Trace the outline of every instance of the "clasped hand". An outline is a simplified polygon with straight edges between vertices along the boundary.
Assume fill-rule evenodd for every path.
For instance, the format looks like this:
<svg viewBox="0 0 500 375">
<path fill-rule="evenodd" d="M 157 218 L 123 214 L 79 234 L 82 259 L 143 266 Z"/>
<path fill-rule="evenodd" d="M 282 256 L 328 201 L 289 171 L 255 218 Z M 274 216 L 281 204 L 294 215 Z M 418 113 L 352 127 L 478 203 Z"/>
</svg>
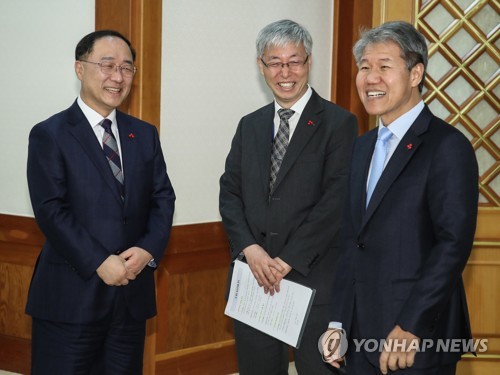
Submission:
<svg viewBox="0 0 500 375">
<path fill-rule="evenodd" d="M 111 255 L 98 267 L 96 271 L 98 275 L 107 285 L 114 286 L 120 286 L 127 285 L 129 281 L 134 280 L 137 276 L 145 267 L 152 258 L 152 255 L 144 249 L 137 247 L 132 247 L 117 255 Z"/>
<path fill-rule="evenodd" d="M 278 257 L 273 259 L 268 254 L 261 246 L 255 244 L 247 247 L 243 250 L 246 260 L 259 286 L 264 287 L 264 292 L 272 295 L 276 292 L 280 292 L 280 281 L 293 269 L 289 265 Z"/>
</svg>

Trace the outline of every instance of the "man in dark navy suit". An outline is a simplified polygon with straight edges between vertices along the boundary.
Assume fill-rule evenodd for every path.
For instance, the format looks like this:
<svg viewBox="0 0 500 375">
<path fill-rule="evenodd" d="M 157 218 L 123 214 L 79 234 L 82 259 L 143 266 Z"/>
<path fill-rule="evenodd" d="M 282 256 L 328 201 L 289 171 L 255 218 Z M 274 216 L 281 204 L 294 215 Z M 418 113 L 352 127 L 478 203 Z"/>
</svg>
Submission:
<svg viewBox="0 0 500 375">
<path fill-rule="evenodd" d="M 390 371 L 403 375 L 454 375 L 457 362 L 466 348 L 454 351 L 437 350 L 439 340 L 471 338 L 467 304 L 461 275 L 471 251 L 475 231 L 478 202 L 478 167 L 473 147 L 462 133 L 432 114 L 421 98 L 428 57 L 425 38 L 411 25 L 404 22 L 390 22 L 364 33 L 354 47 L 354 54 L 358 67 L 356 82 L 359 96 L 369 114 L 379 116 L 379 126 L 356 140 L 354 147 L 343 232 L 344 241 L 334 288 L 331 329 L 343 328 L 351 340 L 347 354 L 347 370 L 349 374 L 386 374 Z M 354 339 L 358 344 L 364 339 L 387 343 L 381 352 L 362 345 L 354 345 Z M 327 351 L 326 355 L 336 368 L 340 364 Z M 424 341 L 428 348 L 417 353 L 417 346 Z"/>
<path fill-rule="evenodd" d="M 81 82 L 80 95 L 71 107 L 36 125 L 30 132 L 27 175 L 31 200 L 36 221 L 47 239 L 38 258 L 30 288 L 26 311 L 33 317 L 32 340 L 32 374 L 141 374 L 146 320 L 156 314 L 155 289 L 153 272 L 163 255 L 171 229 L 175 197 L 167 172 L 156 127 L 116 110 L 129 94 L 136 69 L 134 65 L 135 53 L 127 39 L 116 31 L 105 30 L 91 33 L 83 38 L 76 47 L 75 73 Z"/>
</svg>

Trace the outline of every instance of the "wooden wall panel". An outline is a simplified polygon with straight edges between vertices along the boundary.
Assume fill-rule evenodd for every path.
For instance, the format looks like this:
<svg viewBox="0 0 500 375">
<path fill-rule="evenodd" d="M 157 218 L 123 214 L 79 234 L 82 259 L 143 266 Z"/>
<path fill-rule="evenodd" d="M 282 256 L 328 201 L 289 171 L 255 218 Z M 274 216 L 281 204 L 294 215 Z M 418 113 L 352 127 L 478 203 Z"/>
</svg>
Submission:
<svg viewBox="0 0 500 375">
<path fill-rule="evenodd" d="M 228 374 L 237 370 L 231 320 L 224 315 L 225 301 L 224 297 L 229 259 L 228 242 L 221 223 L 187 225 L 177 228 L 170 241 L 168 252 L 158 271 L 157 287 L 158 314 L 156 336 L 156 374 L 168 374 L 175 373 L 187 375 L 192 374 Z"/>
<path fill-rule="evenodd" d="M 29 285 L 33 271 L 33 267 L 28 265 L 22 265 L 7 263 L 0 263 L 0 332 L 5 335 L 19 338 L 28 339 L 31 337 L 31 319 L 24 312 Z"/>
<path fill-rule="evenodd" d="M 492 338 L 496 336 L 500 339 L 500 320 L 497 318 L 500 311 L 500 294 L 497 287 L 500 286 L 500 248 L 496 247 L 476 246 L 473 250 L 466 269 L 464 272 L 464 282 L 468 298 L 468 302 L 471 319 L 472 330 L 475 336 Z"/>
<path fill-rule="evenodd" d="M 224 296 L 229 258 L 228 242 L 221 222 L 174 227 L 166 254 L 159 267 L 157 274 L 157 292 L 158 316 L 148 321 L 144 374 L 229 374 L 237 370 L 231 320 L 224 315 L 225 302 Z M 33 218 L 21 217 L 0 214 L 0 369 L 29 374 L 30 361 L 31 318 L 24 313 L 28 289 L 35 263 L 44 239 Z"/>
<path fill-rule="evenodd" d="M 130 18 L 131 20 L 132 4 L 136 1 L 132 0 L 95 0 L 95 30 L 110 29 L 118 31 L 128 38 L 132 37 L 130 27 L 131 25 Z"/>
<path fill-rule="evenodd" d="M 475 237 L 477 241 L 488 244 L 492 245 L 497 244 L 497 248 L 500 243 L 499 216 L 500 209 L 493 209 L 482 207 L 480 207 L 478 216 L 477 227 Z"/>
<path fill-rule="evenodd" d="M 0 349 L 0 369 L 25 374 L 30 373 L 31 361 L 31 351 L 30 347 L 31 331 L 31 318 L 24 313 L 28 290 L 35 263 L 43 241 L 43 236 L 38 228 L 34 219 L 0 214 Z"/>
<path fill-rule="evenodd" d="M 233 340 L 215 345 L 207 345 L 203 347 L 199 347 L 175 353 L 174 356 L 164 355 L 159 357 L 156 368 L 156 374 L 174 374 L 185 375 L 189 374 L 198 375 L 225 375 L 234 373 L 236 370 L 235 363 L 236 353 Z"/>
<path fill-rule="evenodd" d="M 496 242 L 476 242 L 463 275 L 467 298 L 472 330 L 474 339 L 487 339 L 488 351 L 478 354 L 477 358 L 467 354 L 457 367 L 457 375 L 493 374 L 500 370 L 500 323 L 497 315 L 500 310 L 500 295 L 497 290 L 500 283 L 500 249 L 499 245 L 500 241 L 497 237 Z M 481 234 L 482 230 L 478 228 L 477 234 Z"/>
<path fill-rule="evenodd" d="M 162 25 L 162 0 L 136 0 L 132 2 L 131 35 L 132 44 L 136 47 L 138 55 L 137 59 L 138 73 L 135 78 L 136 89 L 131 98 L 131 104 L 130 113 L 135 116 L 155 125 L 160 130 L 161 83 Z"/>
<path fill-rule="evenodd" d="M 456 375 L 480 375 L 499 374 L 499 368 L 498 361 L 493 358 L 481 358 L 477 359 L 471 358 L 463 358 L 459 363 L 457 370 Z"/>
<path fill-rule="evenodd" d="M 223 268 L 173 275 L 168 275 L 164 272 L 158 276 L 158 286 L 162 289 L 165 284 L 167 295 L 158 297 L 158 301 L 161 306 L 161 312 L 165 311 L 166 320 L 157 321 L 158 330 L 157 335 L 157 353 L 165 353 L 228 340 L 232 338 L 230 320 L 224 316 L 225 301 L 223 297 L 227 270 L 224 266 Z"/>
<path fill-rule="evenodd" d="M 29 285 L 38 253 L 44 238 L 33 219 L 0 214 L 0 335 L 24 339 L 31 339 L 31 319 L 24 312 Z"/>
<path fill-rule="evenodd" d="M 153 353 L 148 353 L 151 362 L 143 374 L 178 374 L 187 375 L 204 374 L 224 375 L 237 371 L 236 355 L 230 319 L 223 314 L 225 303 L 224 294 L 229 257 L 227 240 L 221 222 L 174 227 L 166 255 L 160 265 L 157 275 L 157 289 L 158 317 L 148 321 L 148 339 L 153 342 Z M 30 364 L 30 318 L 24 315 L 24 310 L 28 287 L 34 265 L 44 239 L 34 219 L 0 214 L 0 368 L 21 373 L 28 373 Z M 464 272 L 464 281 L 469 303 L 469 309 L 474 338 L 488 338 L 488 351 L 477 358 L 466 357 L 459 365 L 459 374 L 482 374 L 499 366 L 498 357 L 500 353 L 500 324 L 497 317 L 500 306 L 500 296 L 497 289 L 500 284 L 500 250 L 496 244 L 499 239 L 489 238 L 490 242 L 477 242 Z"/>
<path fill-rule="evenodd" d="M 30 347 L 31 345 L 31 341 L 26 339 L 22 339 L 10 336 L 0 335 L 0 369 L 3 370 L 19 374 L 30 374 L 31 366 L 31 359 L 30 355 L 31 351 Z"/>
<path fill-rule="evenodd" d="M 413 24 L 415 20 L 414 17 L 414 10 L 416 6 L 416 0 L 374 0 L 373 9 L 373 25 L 377 26 L 387 21 L 395 20 L 399 20 L 406 21 Z"/>
<path fill-rule="evenodd" d="M 348 1 L 336 0 L 334 3 L 333 59 L 332 74 L 331 95 L 332 101 L 355 114 L 358 118 L 359 132 L 361 135 L 370 129 L 370 120 L 359 98 L 355 83 L 355 78 L 357 73 L 357 69 L 352 52 L 352 48 L 359 35 L 360 30 L 364 28 L 370 28 L 372 25 L 372 15 L 370 10 L 373 8 L 373 0 L 356 0 Z"/>
</svg>

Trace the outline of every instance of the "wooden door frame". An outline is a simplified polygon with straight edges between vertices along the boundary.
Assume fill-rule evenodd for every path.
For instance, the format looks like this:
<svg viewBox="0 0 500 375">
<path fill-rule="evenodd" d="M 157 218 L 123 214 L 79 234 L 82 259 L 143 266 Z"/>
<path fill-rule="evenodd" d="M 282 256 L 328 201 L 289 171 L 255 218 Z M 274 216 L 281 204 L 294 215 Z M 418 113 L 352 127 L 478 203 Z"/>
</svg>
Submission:
<svg viewBox="0 0 500 375">
<path fill-rule="evenodd" d="M 127 100 L 120 108 L 121 110 L 150 123 L 156 126 L 160 130 L 161 80 L 162 0 L 95 0 L 95 30 L 108 29 L 117 30 L 129 39 L 137 54 L 136 63 L 138 70 L 134 78 L 133 88 Z"/>
<path fill-rule="evenodd" d="M 358 118 L 359 130 L 359 134 L 363 134 L 370 129 L 370 119 L 365 111 L 357 93 L 355 81 L 357 69 L 352 52 L 352 48 L 359 35 L 360 29 L 372 27 L 372 12 L 374 0 L 354 0 L 348 1 L 334 0 L 333 45 L 331 95 L 332 101 L 355 114 Z"/>
</svg>

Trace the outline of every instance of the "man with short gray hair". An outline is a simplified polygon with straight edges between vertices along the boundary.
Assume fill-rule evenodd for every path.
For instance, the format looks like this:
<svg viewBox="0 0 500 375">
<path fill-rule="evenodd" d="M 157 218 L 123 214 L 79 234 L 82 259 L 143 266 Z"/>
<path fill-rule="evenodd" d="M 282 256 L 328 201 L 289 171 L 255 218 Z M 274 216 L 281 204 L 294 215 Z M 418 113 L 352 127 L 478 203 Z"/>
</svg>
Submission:
<svg viewBox="0 0 500 375">
<path fill-rule="evenodd" d="M 390 22 L 363 33 L 353 50 L 358 68 L 356 83 L 359 96 L 367 112 L 378 117 L 378 127 L 357 139 L 354 146 L 344 223 L 342 253 L 338 264 L 334 290 L 329 338 L 334 330 L 344 329 L 350 339 L 347 354 L 347 370 L 349 374 L 371 375 L 393 373 L 405 375 L 447 375 L 455 373 L 456 365 L 462 354 L 470 349 L 440 350 L 438 344 L 453 339 L 466 342 L 471 336 L 465 293 L 461 275 L 471 251 L 475 231 L 478 202 L 478 168 L 473 146 L 462 133 L 431 113 L 421 97 L 428 57 L 425 39 L 413 26 L 405 22 Z M 333 350 L 329 352 L 330 343 L 323 342 L 326 360 L 337 368 L 342 360 Z"/>
<path fill-rule="evenodd" d="M 220 212 L 230 243 L 231 257 L 230 278 L 232 274 L 234 260 L 239 259 L 247 262 L 256 280 L 266 293 L 279 293 L 280 282 L 284 277 L 317 290 L 299 349 L 294 350 L 295 364 L 300 375 L 337 373 L 334 369 L 323 362 L 317 347 L 317 341 L 328 321 L 333 279 L 332 271 L 337 257 L 337 240 L 345 194 L 352 143 L 357 133 L 357 120 L 352 114 L 319 96 L 308 84 L 309 74 L 312 64 L 312 39 L 305 28 L 291 20 L 282 20 L 270 24 L 261 31 L 257 39 L 257 64 L 275 98 L 273 102 L 242 118 L 237 128 L 220 182 Z M 289 351 L 288 345 L 235 319 L 234 328 L 240 375 L 275 375 L 288 373 Z"/>
</svg>

